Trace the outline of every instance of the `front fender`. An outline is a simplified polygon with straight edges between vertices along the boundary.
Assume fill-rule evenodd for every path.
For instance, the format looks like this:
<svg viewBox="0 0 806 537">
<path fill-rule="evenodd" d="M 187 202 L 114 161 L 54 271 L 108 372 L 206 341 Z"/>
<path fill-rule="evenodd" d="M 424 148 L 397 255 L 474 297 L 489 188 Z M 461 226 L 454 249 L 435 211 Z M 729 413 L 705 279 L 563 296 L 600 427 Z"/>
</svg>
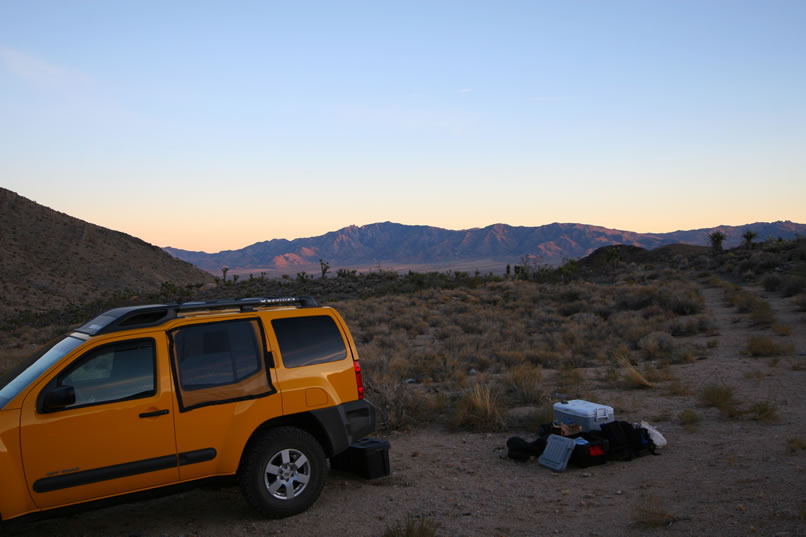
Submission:
<svg viewBox="0 0 806 537">
<path fill-rule="evenodd" d="M 0 488 L 0 520 L 6 520 L 39 510 L 33 502 L 27 485 L 23 468 L 20 447 L 20 434 L 19 429 L 20 409 L 0 410 L 0 480 L 3 484 Z"/>
</svg>

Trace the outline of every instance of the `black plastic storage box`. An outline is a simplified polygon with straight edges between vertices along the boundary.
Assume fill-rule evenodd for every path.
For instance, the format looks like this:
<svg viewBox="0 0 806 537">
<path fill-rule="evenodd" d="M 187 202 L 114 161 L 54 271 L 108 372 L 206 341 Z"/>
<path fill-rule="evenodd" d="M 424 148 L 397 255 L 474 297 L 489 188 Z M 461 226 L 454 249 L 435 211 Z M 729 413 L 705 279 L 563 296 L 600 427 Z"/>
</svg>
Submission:
<svg viewBox="0 0 806 537">
<path fill-rule="evenodd" d="M 389 456 L 390 443 L 384 439 L 366 438 L 353 444 L 343 452 L 331 458 L 331 467 L 336 470 L 355 473 L 367 479 L 372 479 L 386 476 L 391 474 Z"/>
</svg>

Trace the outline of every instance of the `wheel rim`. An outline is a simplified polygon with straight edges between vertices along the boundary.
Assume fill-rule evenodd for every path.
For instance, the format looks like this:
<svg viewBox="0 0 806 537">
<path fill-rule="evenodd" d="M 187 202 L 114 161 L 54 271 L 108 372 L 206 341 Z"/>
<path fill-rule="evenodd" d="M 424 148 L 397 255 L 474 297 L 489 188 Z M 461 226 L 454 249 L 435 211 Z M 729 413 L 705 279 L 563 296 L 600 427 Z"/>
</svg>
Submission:
<svg viewBox="0 0 806 537">
<path fill-rule="evenodd" d="M 267 489 L 272 496 L 280 500 L 290 500 L 296 497 L 304 491 L 311 477 L 311 465 L 307 457 L 297 449 L 285 449 L 278 452 L 269 459 L 264 472 L 264 482 Z"/>
</svg>

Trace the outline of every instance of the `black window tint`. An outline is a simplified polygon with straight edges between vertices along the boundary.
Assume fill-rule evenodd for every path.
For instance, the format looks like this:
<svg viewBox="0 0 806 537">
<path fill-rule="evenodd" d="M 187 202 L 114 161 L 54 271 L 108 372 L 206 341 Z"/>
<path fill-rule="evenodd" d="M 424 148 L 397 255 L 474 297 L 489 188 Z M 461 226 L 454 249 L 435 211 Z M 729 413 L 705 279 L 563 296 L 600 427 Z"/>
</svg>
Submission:
<svg viewBox="0 0 806 537">
<path fill-rule="evenodd" d="M 74 386 L 76 402 L 68 408 L 149 396 L 156 394 L 155 373 L 155 353 L 153 340 L 140 340 L 106 345 L 87 354 L 59 376 L 58 386 Z"/>
<path fill-rule="evenodd" d="M 178 330 L 174 337 L 178 371 L 181 387 L 186 390 L 198 389 L 235 383 L 261 370 L 259 347 L 256 337 L 255 321 L 237 321 L 187 326 Z"/>
<path fill-rule="evenodd" d="M 347 356 L 345 345 L 341 334 L 332 318 L 328 316 L 313 316 L 311 317 L 296 317 L 272 320 L 272 324 L 279 343 L 279 348 L 285 367 L 296 367 L 341 360 Z"/>
</svg>

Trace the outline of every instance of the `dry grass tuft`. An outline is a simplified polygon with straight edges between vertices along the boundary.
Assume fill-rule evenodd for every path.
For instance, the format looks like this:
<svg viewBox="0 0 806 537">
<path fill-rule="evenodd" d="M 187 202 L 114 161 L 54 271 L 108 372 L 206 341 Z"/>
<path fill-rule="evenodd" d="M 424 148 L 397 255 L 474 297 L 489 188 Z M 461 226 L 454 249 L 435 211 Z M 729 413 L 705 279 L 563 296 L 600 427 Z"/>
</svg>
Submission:
<svg viewBox="0 0 806 537">
<path fill-rule="evenodd" d="M 761 357 L 770 356 L 777 356 L 792 353 L 794 349 L 791 343 L 784 343 L 780 344 L 776 342 L 769 336 L 749 336 L 747 339 L 747 350 L 751 356 Z"/>
<path fill-rule="evenodd" d="M 378 428 L 384 431 L 405 430 L 415 423 L 425 419 L 433 420 L 441 407 L 440 402 L 435 395 L 427 392 L 422 385 L 407 384 L 390 375 L 382 374 L 368 376 L 366 383 L 368 395 L 377 409 L 377 420 Z"/>
<path fill-rule="evenodd" d="M 409 515 L 403 523 L 399 521 L 385 530 L 381 537 L 435 537 L 439 526 L 437 523 L 424 517 L 420 518 Z"/>
<path fill-rule="evenodd" d="M 735 395 L 732 387 L 724 385 L 711 384 L 704 387 L 699 396 L 701 403 L 705 406 L 718 408 L 724 416 L 734 418 L 741 416 L 744 412 L 740 407 Z"/>
<path fill-rule="evenodd" d="M 563 367 L 558 370 L 555 376 L 555 380 L 560 391 L 575 394 L 581 394 L 584 390 L 584 386 L 586 379 L 585 370 L 573 367 Z"/>
<path fill-rule="evenodd" d="M 620 354 L 615 354 L 613 358 L 623 370 L 623 380 L 626 387 L 631 388 L 653 388 L 655 385 L 647 380 L 630 362 L 626 357 Z"/>
<path fill-rule="evenodd" d="M 795 437 L 791 437 L 787 439 L 787 446 L 790 453 L 795 453 L 799 451 L 806 451 L 806 439 L 797 436 Z"/>
<path fill-rule="evenodd" d="M 691 394 L 691 388 L 687 385 L 683 383 L 680 379 L 674 377 L 666 388 L 666 394 L 674 396 L 686 396 Z"/>
<path fill-rule="evenodd" d="M 777 406 L 773 401 L 761 401 L 751 405 L 748 410 L 748 412 L 754 420 L 767 423 L 773 423 L 779 421 L 779 416 Z"/>
<path fill-rule="evenodd" d="M 501 430 L 504 424 L 502 406 L 499 400 L 487 384 L 475 384 L 466 391 L 457 403 L 454 423 L 456 427 L 482 432 Z"/>
<path fill-rule="evenodd" d="M 641 499 L 634 505 L 632 512 L 632 519 L 635 524 L 641 527 L 648 528 L 667 526 L 674 522 L 675 518 L 668 510 L 660 499 L 654 494 L 651 494 Z"/>
<path fill-rule="evenodd" d="M 542 388 L 543 374 L 543 368 L 527 362 L 514 367 L 509 370 L 507 375 L 510 383 L 514 390 L 516 400 L 523 403 L 537 403 L 542 401 L 544 393 Z"/>
<path fill-rule="evenodd" d="M 774 323 L 771 328 L 776 334 L 780 336 L 790 336 L 792 333 L 792 328 L 790 325 L 779 323 Z"/>
<path fill-rule="evenodd" d="M 678 414 L 678 418 L 681 424 L 690 432 L 696 431 L 700 418 L 696 411 L 692 409 L 685 409 Z"/>
</svg>

